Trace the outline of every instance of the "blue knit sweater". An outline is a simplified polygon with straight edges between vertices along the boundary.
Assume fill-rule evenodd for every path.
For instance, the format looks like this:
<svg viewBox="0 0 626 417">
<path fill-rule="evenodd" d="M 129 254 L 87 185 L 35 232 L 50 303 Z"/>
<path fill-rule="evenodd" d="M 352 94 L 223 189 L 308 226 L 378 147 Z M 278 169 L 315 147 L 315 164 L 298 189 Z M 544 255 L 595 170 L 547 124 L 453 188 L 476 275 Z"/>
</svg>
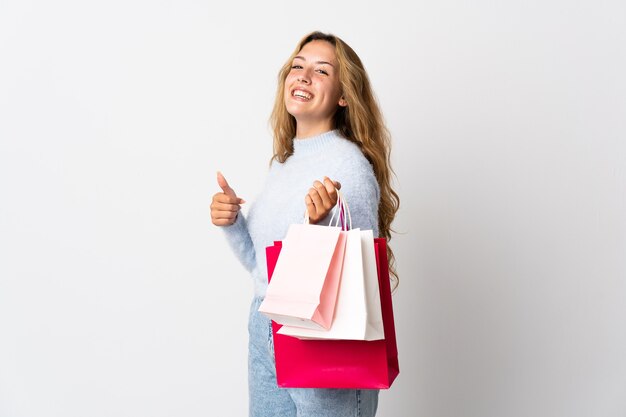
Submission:
<svg viewBox="0 0 626 417">
<path fill-rule="evenodd" d="M 240 211 L 234 224 L 223 228 L 229 244 L 246 269 L 251 272 L 256 296 L 264 296 L 267 286 L 267 271 L 265 249 L 276 241 L 283 239 L 290 224 L 303 222 L 305 210 L 305 196 L 315 180 L 323 181 L 324 175 L 341 183 L 341 191 L 350 208 L 352 219 L 352 227 L 365 230 L 372 229 L 374 236 L 378 236 L 378 208 L 380 196 L 379 187 L 371 165 L 357 146 L 343 137 L 336 130 L 305 139 L 294 139 L 294 153 L 283 163 L 273 162 L 266 179 L 262 193 L 251 205 L 246 218 Z M 319 223 L 328 224 L 330 215 Z"/>
</svg>

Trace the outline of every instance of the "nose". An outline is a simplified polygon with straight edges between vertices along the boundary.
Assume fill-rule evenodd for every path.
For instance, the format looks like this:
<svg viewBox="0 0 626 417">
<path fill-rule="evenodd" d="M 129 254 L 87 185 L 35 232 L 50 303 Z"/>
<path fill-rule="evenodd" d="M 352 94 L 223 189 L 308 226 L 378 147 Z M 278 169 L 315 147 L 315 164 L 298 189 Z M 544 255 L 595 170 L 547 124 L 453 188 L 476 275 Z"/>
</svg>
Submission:
<svg viewBox="0 0 626 417">
<path fill-rule="evenodd" d="M 302 73 L 298 75 L 297 80 L 297 81 L 302 83 L 305 84 L 310 84 L 310 79 L 307 73 Z"/>
</svg>

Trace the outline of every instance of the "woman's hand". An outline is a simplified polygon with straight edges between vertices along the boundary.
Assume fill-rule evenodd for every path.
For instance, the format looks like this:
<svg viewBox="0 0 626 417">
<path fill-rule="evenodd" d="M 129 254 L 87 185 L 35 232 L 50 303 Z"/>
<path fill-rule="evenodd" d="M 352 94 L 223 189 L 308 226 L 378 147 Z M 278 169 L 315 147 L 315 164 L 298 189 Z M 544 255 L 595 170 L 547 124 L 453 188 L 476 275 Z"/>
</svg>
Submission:
<svg viewBox="0 0 626 417">
<path fill-rule="evenodd" d="M 222 190 L 222 192 L 216 193 L 213 197 L 211 207 L 211 215 L 212 223 L 217 226 L 225 226 L 232 225 L 236 220 L 237 215 L 241 207 L 239 206 L 246 202 L 237 196 L 234 190 L 231 188 L 222 174 L 218 171 L 217 176 L 217 180 L 218 184 Z"/>
<path fill-rule="evenodd" d="M 315 224 L 324 218 L 330 212 L 337 202 L 337 190 L 341 189 L 341 184 L 335 181 L 331 181 L 328 177 L 324 177 L 324 182 L 316 181 L 314 182 L 313 186 L 305 197 L 305 201 L 310 223 Z"/>
</svg>

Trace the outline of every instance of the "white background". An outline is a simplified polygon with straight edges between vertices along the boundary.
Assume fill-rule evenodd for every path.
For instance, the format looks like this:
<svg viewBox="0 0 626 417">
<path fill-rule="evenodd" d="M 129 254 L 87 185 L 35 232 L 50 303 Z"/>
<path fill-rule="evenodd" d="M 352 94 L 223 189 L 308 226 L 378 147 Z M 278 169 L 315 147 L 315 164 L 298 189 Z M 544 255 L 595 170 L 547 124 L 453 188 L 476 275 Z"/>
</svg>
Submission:
<svg viewBox="0 0 626 417">
<path fill-rule="evenodd" d="M 393 160 L 401 202 L 392 243 L 397 255 L 401 284 L 394 298 L 401 372 L 392 389 L 381 393 L 379 416 L 470 417 L 624 417 L 626 413 L 626 10 L 624 1 L 497 1 L 376 2 L 352 1 L 215 3 L 195 1 L 0 1 L 0 417 L 244 416 L 247 412 L 246 320 L 252 289 L 250 279 L 227 247 L 220 230 L 210 225 L 208 208 L 219 168 L 242 197 L 252 201 L 259 191 L 272 152 L 267 121 L 275 94 L 277 71 L 303 35 L 315 29 L 333 32 L 348 42 L 364 60 L 394 139 Z"/>
</svg>

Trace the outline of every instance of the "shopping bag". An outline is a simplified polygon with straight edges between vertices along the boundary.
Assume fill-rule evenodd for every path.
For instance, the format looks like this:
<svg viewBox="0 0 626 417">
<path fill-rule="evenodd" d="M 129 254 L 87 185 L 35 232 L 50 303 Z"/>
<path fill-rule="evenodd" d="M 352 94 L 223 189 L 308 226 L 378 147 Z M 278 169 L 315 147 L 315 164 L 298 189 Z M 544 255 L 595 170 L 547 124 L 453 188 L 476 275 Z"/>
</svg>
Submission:
<svg viewBox="0 0 626 417">
<path fill-rule="evenodd" d="M 315 339 L 376 340 L 384 338 L 384 334 L 373 235 L 372 230 L 364 230 L 354 229 L 346 232 L 347 238 L 335 313 L 331 328 L 327 330 L 310 329 L 285 325 L 277 333 L 305 339 Z"/>
<path fill-rule="evenodd" d="M 307 224 L 292 224 L 289 228 L 286 236 L 283 241 L 283 252 L 275 266 L 274 278 L 267 288 L 265 298 L 260 306 L 259 311 L 278 323 L 314 329 L 328 329 L 332 324 L 341 275 L 347 233 L 340 228 Z"/>
<path fill-rule="evenodd" d="M 272 325 L 277 381 L 278 387 L 316 388 L 388 389 L 399 374 L 398 354 L 397 350 L 385 238 L 375 238 L 374 242 L 384 333 L 384 339 L 371 341 L 351 340 L 303 340 L 277 333 L 281 326 L 274 321 Z M 271 282 L 277 260 L 281 251 L 282 242 L 275 242 L 274 245 L 266 248 L 268 273 L 268 278 Z"/>
</svg>

